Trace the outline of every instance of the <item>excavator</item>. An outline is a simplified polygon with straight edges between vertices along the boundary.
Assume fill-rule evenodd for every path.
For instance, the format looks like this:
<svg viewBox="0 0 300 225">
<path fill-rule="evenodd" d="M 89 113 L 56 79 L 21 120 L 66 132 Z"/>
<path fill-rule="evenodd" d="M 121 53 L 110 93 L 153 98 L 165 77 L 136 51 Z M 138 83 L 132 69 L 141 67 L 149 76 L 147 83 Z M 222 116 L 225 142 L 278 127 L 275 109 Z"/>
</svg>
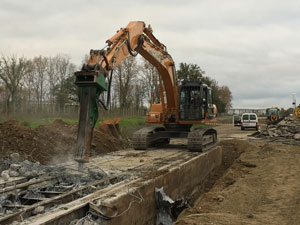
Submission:
<svg viewBox="0 0 300 225">
<path fill-rule="evenodd" d="M 267 117 L 267 123 L 273 123 L 278 120 L 279 120 L 279 110 L 280 112 L 279 108 L 275 107 L 271 107 L 266 109 Z"/>
<path fill-rule="evenodd" d="M 211 128 L 202 128 L 191 130 L 193 124 L 202 124 L 208 121 L 214 120 L 216 116 L 216 108 L 212 101 L 212 89 L 200 81 L 184 81 L 180 85 L 176 75 L 175 64 L 165 45 L 160 42 L 153 34 L 152 28 L 141 21 L 132 21 L 124 28 L 119 29 L 116 34 L 106 41 L 106 46 L 100 50 L 90 50 L 90 57 L 87 64 L 84 65 L 80 71 L 75 72 L 75 83 L 78 87 L 79 92 L 80 110 L 77 140 L 77 147 L 75 155 L 75 160 L 79 162 L 79 169 L 83 169 L 83 163 L 88 162 L 90 153 L 93 134 L 93 130 L 98 118 L 98 105 L 100 104 L 105 108 L 109 102 L 110 94 L 110 89 L 114 68 L 126 58 L 131 55 L 135 57 L 138 53 L 151 63 L 158 70 L 162 84 L 159 89 L 160 95 L 160 102 L 152 105 L 146 116 L 146 122 L 153 124 L 161 124 L 161 126 L 151 126 L 140 129 L 133 134 L 132 141 L 133 148 L 137 150 L 144 150 L 151 146 L 161 146 L 169 143 L 171 138 L 187 138 L 187 148 L 191 151 L 206 151 L 217 144 L 217 133 L 215 129 Z M 100 100 L 99 95 L 107 90 L 107 104 Z"/>
<path fill-rule="evenodd" d="M 296 119 L 300 119 L 300 104 L 295 108 L 294 115 L 294 116 Z"/>
</svg>

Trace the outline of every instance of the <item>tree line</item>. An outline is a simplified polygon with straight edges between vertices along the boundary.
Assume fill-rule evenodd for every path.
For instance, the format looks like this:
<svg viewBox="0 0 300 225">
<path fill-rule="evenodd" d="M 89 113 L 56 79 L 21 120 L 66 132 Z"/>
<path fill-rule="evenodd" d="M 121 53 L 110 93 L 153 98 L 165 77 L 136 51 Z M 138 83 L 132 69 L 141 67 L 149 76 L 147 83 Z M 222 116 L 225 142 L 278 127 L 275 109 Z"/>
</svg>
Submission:
<svg viewBox="0 0 300 225">
<path fill-rule="evenodd" d="M 72 105 L 78 109 L 78 102 L 77 89 L 74 83 L 74 72 L 80 69 L 82 65 L 76 66 L 71 60 L 69 56 L 61 54 L 53 57 L 40 56 L 32 58 L 14 56 L 0 56 L 0 111 L 8 113 L 25 112 L 29 113 L 33 112 L 42 112 L 46 110 L 53 112 L 61 112 L 66 105 Z M 121 109 L 127 109 L 144 110 L 154 102 L 159 102 L 159 89 L 161 82 L 158 72 L 155 67 L 143 58 L 127 57 L 114 69 L 112 83 L 110 109 L 120 108 Z M 231 106 L 232 96 L 228 86 L 219 86 L 216 80 L 203 75 L 206 73 L 196 64 L 180 63 L 179 68 L 177 72 L 179 80 L 187 79 L 201 80 L 213 88 L 214 101 L 220 112 Z M 107 92 L 101 98 L 105 100 Z M 84 56 L 83 63 L 88 59 Z"/>
<path fill-rule="evenodd" d="M 0 90 L 2 106 L 3 111 L 10 113 L 13 112 L 18 112 L 26 106 L 26 111 L 31 112 L 34 104 L 36 111 L 41 111 L 46 104 L 56 107 L 61 107 L 65 104 L 70 101 L 70 97 L 76 95 L 73 85 L 70 85 L 76 66 L 71 62 L 69 57 L 65 55 L 58 55 L 54 57 L 48 57 L 40 56 L 30 59 L 14 56 L 2 56 L 0 59 Z"/>
</svg>

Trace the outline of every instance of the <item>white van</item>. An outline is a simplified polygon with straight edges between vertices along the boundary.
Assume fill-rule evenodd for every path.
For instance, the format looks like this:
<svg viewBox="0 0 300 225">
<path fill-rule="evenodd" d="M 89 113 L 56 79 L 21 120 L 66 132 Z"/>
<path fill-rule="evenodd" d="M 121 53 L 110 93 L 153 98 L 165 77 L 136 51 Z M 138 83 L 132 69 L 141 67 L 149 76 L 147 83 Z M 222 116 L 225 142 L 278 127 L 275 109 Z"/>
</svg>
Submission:
<svg viewBox="0 0 300 225">
<path fill-rule="evenodd" d="M 244 130 L 246 128 L 255 128 L 257 130 L 259 129 L 258 118 L 256 114 L 254 113 L 243 113 L 241 119 L 241 130 Z"/>
</svg>

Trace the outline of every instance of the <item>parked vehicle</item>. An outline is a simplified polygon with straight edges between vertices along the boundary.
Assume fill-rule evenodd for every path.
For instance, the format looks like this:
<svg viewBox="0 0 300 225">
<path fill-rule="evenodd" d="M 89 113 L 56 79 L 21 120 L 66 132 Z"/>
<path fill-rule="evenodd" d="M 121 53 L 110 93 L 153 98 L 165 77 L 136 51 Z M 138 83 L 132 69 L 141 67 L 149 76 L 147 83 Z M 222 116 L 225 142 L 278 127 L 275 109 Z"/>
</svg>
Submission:
<svg viewBox="0 0 300 225">
<path fill-rule="evenodd" d="M 294 115 L 296 119 L 300 119 L 300 104 L 295 108 Z"/>
<path fill-rule="evenodd" d="M 246 128 L 255 128 L 257 131 L 259 128 L 258 118 L 256 114 L 257 113 L 244 113 L 243 115 L 242 113 L 241 124 L 241 130 L 244 130 Z"/>
<path fill-rule="evenodd" d="M 233 118 L 233 122 L 234 126 L 241 126 L 241 117 L 237 115 L 234 115 Z"/>
<path fill-rule="evenodd" d="M 271 107 L 266 109 L 267 117 L 267 121 L 271 123 L 272 123 L 280 119 L 279 110 L 280 112 L 279 108 L 275 107 Z"/>
</svg>

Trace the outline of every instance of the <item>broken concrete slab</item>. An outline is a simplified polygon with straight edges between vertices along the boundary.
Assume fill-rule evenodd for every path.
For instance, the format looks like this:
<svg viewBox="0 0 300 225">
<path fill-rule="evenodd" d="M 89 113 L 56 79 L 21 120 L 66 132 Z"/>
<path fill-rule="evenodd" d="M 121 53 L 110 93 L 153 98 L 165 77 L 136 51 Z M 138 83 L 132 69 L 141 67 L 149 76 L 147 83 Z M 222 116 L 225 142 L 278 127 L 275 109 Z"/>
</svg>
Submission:
<svg viewBox="0 0 300 225">
<path fill-rule="evenodd" d="M 300 138 L 300 133 L 296 133 L 294 136 L 294 140 L 295 139 L 299 140 Z"/>
<path fill-rule="evenodd" d="M 296 119 L 293 117 L 286 117 L 281 121 L 277 124 L 270 124 L 266 127 L 266 131 L 263 131 L 259 133 L 257 133 L 253 136 L 265 138 L 266 137 L 271 138 L 276 138 L 277 141 L 289 139 L 287 140 L 292 140 L 291 143 L 294 141 L 299 141 L 300 139 L 300 120 Z"/>
<path fill-rule="evenodd" d="M 17 171 L 22 167 L 20 164 L 18 164 L 14 163 L 10 165 L 10 170 Z"/>
<path fill-rule="evenodd" d="M 19 161 L 20 160 L 20 156 L 19 153 L 13 153 L 10 155 L 10 159 L 14 161 Z"/>
<path fill-rule="evenodd" d="M 162 188 L 155 188 L 155 199 L 158 211 L 157 214 L 156 225 L 172 225 L 173 223 L 173 218 L 171 212 L 171 208 L 174 203 L 174 201 L 168 196 L 165 193 L 162 186 Z"/>
<path fill-rule="evenodd" d="M 5 170 L 1 172 L 1 177 L 6 181 L 10 178 L 9 171 L 10 170 Z"/>
<path fill-rule="evenodd" d="M 35 208 L 32 213 L 34 214 L 32 215 L 36 215 L 39 214 L 43 212 L 45 208 L 44 206 L 39 206 Z"/>
<path fill-rule="evenodd" d="M 10 177 L 18 177 L 19 175 L 19 173 L 17 171 L 13 170 L 9 170 L 9 173 Z"/>
<path fill-rule="evenodd" d="M 185 209 L 190 207 L 187 200 L 183 198 L 179 199 L 175 201 L 172 199 L 164 192 L 163 187 L 159 188 L 155 188 L 155 199 L 158 211 L 157 214 L 156 225 L 173 225 L 173 224 L 176 220 L 181 212 Z"/>
</svg>

